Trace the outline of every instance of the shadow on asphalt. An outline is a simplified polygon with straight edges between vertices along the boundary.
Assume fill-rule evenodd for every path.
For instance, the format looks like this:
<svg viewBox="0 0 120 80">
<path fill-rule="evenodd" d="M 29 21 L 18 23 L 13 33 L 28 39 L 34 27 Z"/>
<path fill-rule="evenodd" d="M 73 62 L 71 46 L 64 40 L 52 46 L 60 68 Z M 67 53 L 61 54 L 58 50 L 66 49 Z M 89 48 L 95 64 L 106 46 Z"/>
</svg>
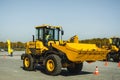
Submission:
<svg viewBox="0 0 120 80">
<path fill-rule="evenodd" d="M 83 75 L 93 74 L 93 72 L 83 71 L 81 71 L 81 72 L 77 74 L 68 72 L 67 70 L 62 70 L 60 74 L 58 75 L 65 76 L 70 76 Z M 39 66 L 36 66 L 34 70 L 32 71 L 36 71 L 34 72 L 39 71 L 44 74 L 47 75 L 47 73 L 46 73 L 44 68 Z M 22 69 L 26 71 L 28 70 L 26 70 L 21 66 Z"/>
<path fill-rule="evenodd" d="M 81 72 L 77 74 L 68 72 L 67 70 L 62 70 L 62 73 L 61 71 L 60 75 L 65 76 L 73 76 L 80 75 L 84 75 L 93 74 L 93 72 L 81 71 Z"/>
<path fill-rule="evenodd" d="M 17 55 L 12 55 L 12 56 L 8 54 L 0 54 L 1 57 L 4 56 L 2 57 L 6 56 L 11 57 L 18 56 L 22 56 L 20 55 L 19 55 L 15 54 Z"/>
</svg>

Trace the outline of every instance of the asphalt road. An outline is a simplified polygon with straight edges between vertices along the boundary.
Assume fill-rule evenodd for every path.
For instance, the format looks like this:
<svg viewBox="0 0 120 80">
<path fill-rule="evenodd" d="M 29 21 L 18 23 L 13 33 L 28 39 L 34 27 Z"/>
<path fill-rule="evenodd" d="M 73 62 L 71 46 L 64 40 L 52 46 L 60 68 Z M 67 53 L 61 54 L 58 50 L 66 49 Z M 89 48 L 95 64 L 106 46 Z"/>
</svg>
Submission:
<svg viewBox="0 0 120 80">
<path fill-rule="evenodd" d="M 118 63 L 114 62 L 108 62 L 108 65 L 107 66 L 103 65 L 106 63 L 102 61 L 99 61 L 92 63 L 89 64 L 89 63 L 84 62 L 84 65 L 82 71 L 77 75 L 73 75 L 68 72 L 67 71 L 66 69 L 62 69 L 62 71 L 60 75 L 56 76 L 52 76 L 45 74 L 42 68 L 39 68 L 35 71 L 27 71 L 23 70 L 22 65 L 22 60 L 20 60 L 20 55 L 25 52 L 22 51 L 17 51 L 13 53 L 13 57 L 10 57 L 7 52 L 0 52 L 0 80 L 120 80 L 120 67 L 118 67 Z M 93 72 L 95 72 L 95 69 L 97 65 L 98 67 L 99 75 L 94 75 Z"/>
</svg>

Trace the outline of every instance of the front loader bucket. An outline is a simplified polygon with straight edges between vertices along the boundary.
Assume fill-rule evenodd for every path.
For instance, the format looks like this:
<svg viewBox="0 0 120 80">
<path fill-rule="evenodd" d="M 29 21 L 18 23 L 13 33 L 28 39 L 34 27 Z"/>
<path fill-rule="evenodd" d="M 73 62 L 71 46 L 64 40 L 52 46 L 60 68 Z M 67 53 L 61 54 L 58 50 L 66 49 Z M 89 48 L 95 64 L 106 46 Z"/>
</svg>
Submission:
<svg viewBox="0 0 120 80">
<path fill-rule="evenodd" d="M 99 48 L 94 44 L 88 44 L 74 43 L 66 43 L 66 45 L 64 46 L 62 46 L 54 44 L 52 46 L 57 49 L 61 51 L 66 54 L 67 57 L 70 61 L 75 62 L 91 61 L 102 60 L 106 59 L 106 56 L 109 51 L 104 49 Z"/>
</svg>

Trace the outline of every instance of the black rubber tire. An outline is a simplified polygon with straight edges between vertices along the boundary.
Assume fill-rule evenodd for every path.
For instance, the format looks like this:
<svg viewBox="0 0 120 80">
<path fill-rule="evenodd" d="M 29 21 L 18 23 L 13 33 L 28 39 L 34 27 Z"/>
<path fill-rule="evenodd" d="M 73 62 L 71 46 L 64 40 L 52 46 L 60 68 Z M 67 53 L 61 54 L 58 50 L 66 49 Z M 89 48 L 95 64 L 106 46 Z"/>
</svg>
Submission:
<svg viewBox="0 0 120 80">
<path fill-rule="evenodd" d="M 114 62 L 119 62 L 120 57 L 118 53 L 117 53 L 115 57 L 113 59 Z"/>
<path fill-rule="evenodd" d="M 106 57 L 107 61 L 110 61 L 111 57 L 109 52 L 107 55 L 107 59 Z"/>
<path fill-rule="evenodd" d="M 24 55 L 23 64 L 23 69 L 30 71 L 34 70 L 34 61 L 32 56 L 28 54 L 26 54 Z M 29 64 L 26 64 L 26 62 L 27 60 Z"/>
<path fill-rule="evenodd" d="M 118 57 L 118 63 L 120 60 L 120 53 Z"/>
<path fill-rule="evenodd" d="M 115 62 L 118 62 L 120 60 L 113 58 L 114 63 Z"/>
<path fill-rule="evenodd" d="M 23 53 L 21 56 L 21 60 L 24 60 L 24 58 L 26 54 Z"/>
<path fill-rule="evenodd" d="M 55 76 L 61 73 L 62 64 L 61 63 L 61 59 L 58 55 L 52 54 L 50 55 L 48 55 L 45 60 L 45 70 L 47 74 Z M 54 65 L 54 67 L 52 71 L 49 70 L 47 66 L 48 61 L 52 61 Z"/>
<path fill-rule="evenodd" d="M 79 74 L 81 71 L 83 67 L 83 63 L 78 63 L 80 64 L 75 63 L 71 63 L 74 65 L 72 66 L 67 67 L 67 70 L 71 73 L 75 74 Z"/>
</svg>

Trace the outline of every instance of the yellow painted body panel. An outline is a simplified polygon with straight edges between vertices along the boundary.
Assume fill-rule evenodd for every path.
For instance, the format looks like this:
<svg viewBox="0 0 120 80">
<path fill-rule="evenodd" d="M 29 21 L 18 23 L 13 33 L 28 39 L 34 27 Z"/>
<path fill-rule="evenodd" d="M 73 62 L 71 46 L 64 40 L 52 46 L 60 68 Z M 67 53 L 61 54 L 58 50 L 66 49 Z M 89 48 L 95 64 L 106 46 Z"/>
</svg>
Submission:
<svg viewBox="0 0 120 80">
<path fill-rule="evenodd" d="M 112 43 L 112 39 L 110 37 L 109 42 L 111 45 Z"/>
<path fill-rule="evenodd" d="M 79 43 L 79 40 L 77 35 L 76 35 L 72 37 L 71 37 L 69 41 L 69 42 L 78 43 Z"/>
<path fill-rule="evenodd" d="M 35 49 L 35 50 L 37 54 L 41 54 L 43 51 L 48 50 L 48 48 L 44 46 L 42 41 L 36 40 L 38 41 L 32 42 L 34 41 L 27 42 L 26 47 L 26 52 L 27 54 L 31 54 L 32 53 L 30 49 Z M 49 47 L 51 45 L 49 44 L 54 44 L 59 45 L 61 43 L 58 41 L 49 41 L 48 44 Z"/>
<path fill-rule="evenodd" d="M 34 42 L 33 41 L 27 42 L 26 48 L 26 52 L 27 54 L 31 54 L 33 52 L 29 49 L 34 49 L 35 53 L 40 54 L 45 50 L 48 50 L 48 48 L 44 46 L 42 41 L 38 41 L 38 40 Z"/>
<path fill-rule="evenodd" d="M 71 48 L 75 50 L 80 50 L 89 51 L 98 49 L 98 46 L 97 48 L 95 44 L 89 44 L 77 43 L 67 43 L 66 47 L 69 48 Z"/>
<path fill-rule="evenodd" d="M 95 46 L 95 44 L 87 44 L 73 43 L 66 43 L 66 45 L 64 46 L 62 46 L 54 44 L 52 46 L 66 54 L 67 57 L 70 61 L 75 62 L 92 61 L 101 60 L 107 59 L 106 58 L 106 56 L 108 52 L 108 50 L 101 49 Z"/>
<path fill-rule="evenodd" d="M 54 44 L 59 45 L 61 43 L 58 41 L 49 41 L 48 44 L 49 47 L 51 45 L 49 44 Z"/>
<path fill-rule="evenodd" d="M 119 47 L 118 49 L 115 45 L 111 45 L 111 50 L 114 51 L 118 52 L 119 51 Z"/>
</svg>

